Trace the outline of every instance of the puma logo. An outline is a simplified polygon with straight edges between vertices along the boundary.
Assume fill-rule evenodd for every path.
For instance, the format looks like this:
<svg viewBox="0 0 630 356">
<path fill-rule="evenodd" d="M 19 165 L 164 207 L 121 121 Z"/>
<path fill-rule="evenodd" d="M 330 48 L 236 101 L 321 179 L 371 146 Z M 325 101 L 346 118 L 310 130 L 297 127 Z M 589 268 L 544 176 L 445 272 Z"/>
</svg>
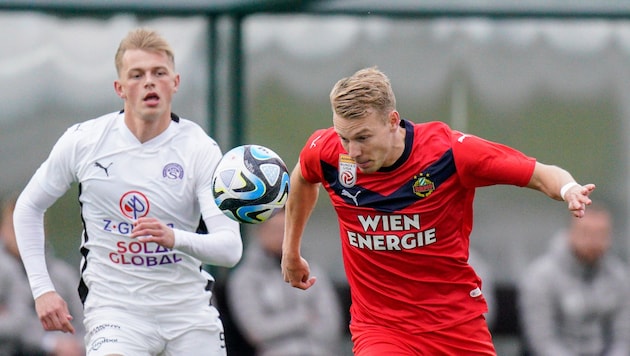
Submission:
<svg viewBox="0 0 630 356">
<path fill-rule="evenodd" d="M 97 162 L 96 161 L 94 165 L 99 168 L 103 169 L 107 176 L 108 177 L 109 177 L 109 173 L 108 171 L 109 167 L 113 164 L 113 162 L 109 163 L 110 164 L 106 166 L 108 167 L 103 166 L 101 163 Z"/>
<path fill-rule="evenodd" d="M 320 136 L 316 137 L 311 143 L 309 148 L 313 148 L 316 147 L 317 143 L 316 142 L 321 138 L 321 134 Z"/>
<path fill-rule="evenodd" d="M 343 191 L 342 189 L 341 195 L 349 198 L 353 200 L 356 206 L 359 206 L 357 198 L 361 191 L 356 191 L 358 192 L 354 195 L 351 194 L 351 193 L 344 189 Z"/>
<path fill-rule="evenodd" d="M 465 138 L 469 137 L 470 135 L 465 134 L 461 134 L 463 135 L 461 136 L 456 140 L 461 143 L 463 142 Z"/>
</svg>

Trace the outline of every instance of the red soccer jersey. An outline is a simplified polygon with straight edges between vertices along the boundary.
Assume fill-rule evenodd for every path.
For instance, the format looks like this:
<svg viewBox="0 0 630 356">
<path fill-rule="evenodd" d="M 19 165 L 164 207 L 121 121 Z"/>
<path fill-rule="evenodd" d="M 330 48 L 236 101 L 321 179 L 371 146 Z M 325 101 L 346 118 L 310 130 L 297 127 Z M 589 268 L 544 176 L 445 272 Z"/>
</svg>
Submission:
<svg viewBox="0 0 630 356">
<path fill-rule="evenodd" d="M 469 236 L 472 229 L 473 199 L 476 187 L 498 184 L 525 186 L 530 180 L 536 160 L 508 147 L 455 131 L 442 122 L 418 124 L 403 120 L 401 124 L 406 130 L 405 149 L 400 159 L 392 166 L 370 174 L 362 174 L 343 148 L 337 134 L 332 128 L 316 131 L 309 139 L 300 154 L 301 169 L 306 180 L 313 183 L 321 182 L 327 191 L 338 216 L 343 259 L 352 299 L 351 313 L 353 325 L 380 325 L 413 333 L 437 330 L 463 322 L 487 311 L 485 300 L 480 292 L 481 281 L 468 263 Z"/>
</svg>

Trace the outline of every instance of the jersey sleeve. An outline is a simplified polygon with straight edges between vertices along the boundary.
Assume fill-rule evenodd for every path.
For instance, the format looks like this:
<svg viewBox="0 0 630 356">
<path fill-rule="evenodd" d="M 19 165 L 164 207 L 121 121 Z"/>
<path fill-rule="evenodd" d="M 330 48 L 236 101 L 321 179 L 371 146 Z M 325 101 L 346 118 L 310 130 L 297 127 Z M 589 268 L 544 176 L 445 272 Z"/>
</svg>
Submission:
<svg viewBox="0 0 630 356">
<path fill-rule="evenodd" d="M 318 130 L 313 133 L 306 142 L 300 154 L 300 161 L 299 159 L 302 175 L 309 183 L 317 183 L 322 181 L 322 169 L 320 161 L 322 154 L 322 150 L 329 144 L 330 136 L 327 132 L 327 130 Z"/>
<path fill-rule="evenodd" d="M 49 194 L 43 190 L 41 186 L 31 179 L 20 195 L 16 203 L 13 218 L 16 239 L 22 262 L 26 271 L 33 296 L 35 299 L 46 292 L 55 290 L 54 286 L 47 269 L 45 255 L 45 244 L 44 215 L 46 210 L 56 201 L 58 197 Z"/>
<path fill-rule="evenodd" d="M 483 139 L 473 135 L 463 134 L 455 132 L 453 139 L 453 153 L 458 174 L 463 184 L 469 187 L 478 187 L 501 184 L 521 186 L 526 186 L 530 180 L 534 170 L 536 160 L 515 149 L 505 145 Z"/>
<path fill-rule="evenodd" d="M 195 185 L 201 214 L 206 225 L 207 233 L 202 234 L 192 231 L 174 229 L 175 235 L 175 248 L 195 257 L 205 263 L 219 266 L 232 267 L 240 260 L 242 253 L 242 243 L 239 224 L 222 213 L 215 203 L 212 188 L 212 181 L 215 169 L 223 156 L 222 151 L 214 140 L 201 131 L 195 138 L 198 143 L 195 159 L 196 180 Z"/>
<path fill-rule="evenodd" d="M 40 186 L 45 191 L 49 194 L 58 197 L 62 196 L 76 179 L 75 164 L 76 161 L 77 139 L 80 134 L 81 136 L 80 123 L 67 129 L 65 133 L 60 137 L 53 147 L 48 157 L 40 166 L 34 174 L 33 178 Z"/>
<path fill-rule="evenodd" d="M 71 127 L 58 139 L 47 158 L 39 167 L 21 194 L 16 204 L 14 215 L 14 224 L 18 245 L 31 287 L 34 299 L 48 291 L 55 290 L 45 263 L 45 248 L 44 215 L 46 210 L 61 196 L 69 189 L 76 176 L 75 169 L 77 143 L 80 132 L 80 124 Z"/>
</svg>

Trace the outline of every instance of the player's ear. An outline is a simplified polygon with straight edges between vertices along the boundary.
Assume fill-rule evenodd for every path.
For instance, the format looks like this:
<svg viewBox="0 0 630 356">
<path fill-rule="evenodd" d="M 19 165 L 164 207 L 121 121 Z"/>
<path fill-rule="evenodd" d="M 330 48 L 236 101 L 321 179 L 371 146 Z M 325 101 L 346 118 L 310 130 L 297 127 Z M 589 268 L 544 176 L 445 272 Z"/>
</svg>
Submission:
<svg viewBox="0 0 630 356">
<path fill-rule="evenodd" d="M 399 111 L 393 110 L 388 114 L 388 122 L 389 126 L 393 129 L 397 129 L 400 125 L 400 116 L 398 112 Z"/>
<path fill-rule="evenodd" d="M 178 74 L 176 74 L 174 78 L 174 92 L 177 92 L 180 84 L 180 75 Z"/>
<path fill-rule="evenodd" d="M 116 93 L 120 98 L 125 99 L 126 99 L 126 95 L 124 92 L 123 87 L 119 81 L 117 80 L 115 81 L 114 82 L 114 89 Z"/>
</svg>

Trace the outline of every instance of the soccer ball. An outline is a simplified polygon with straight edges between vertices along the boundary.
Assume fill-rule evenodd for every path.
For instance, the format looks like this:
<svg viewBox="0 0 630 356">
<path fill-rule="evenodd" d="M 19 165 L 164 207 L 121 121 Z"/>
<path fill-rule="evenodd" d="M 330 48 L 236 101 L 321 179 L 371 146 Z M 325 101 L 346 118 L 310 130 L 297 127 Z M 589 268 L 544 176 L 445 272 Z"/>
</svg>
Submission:
<svg viewBox="0 0 630 356">
<path fill-rule="evenodd" d="M 216 168 L 213 176 L 212 187 L 215 203 L 225 215 L 238 222 L 250 224 L 257 224 L 265 221 L 275 214 L 278 210 L 283 208 L 288 197 L 289 185 L 289 174 L 286 166 L 282 159 L 269 148 L 258 145 L 242 145 L 232 149 L 223 156 Z"/>
</svg>

